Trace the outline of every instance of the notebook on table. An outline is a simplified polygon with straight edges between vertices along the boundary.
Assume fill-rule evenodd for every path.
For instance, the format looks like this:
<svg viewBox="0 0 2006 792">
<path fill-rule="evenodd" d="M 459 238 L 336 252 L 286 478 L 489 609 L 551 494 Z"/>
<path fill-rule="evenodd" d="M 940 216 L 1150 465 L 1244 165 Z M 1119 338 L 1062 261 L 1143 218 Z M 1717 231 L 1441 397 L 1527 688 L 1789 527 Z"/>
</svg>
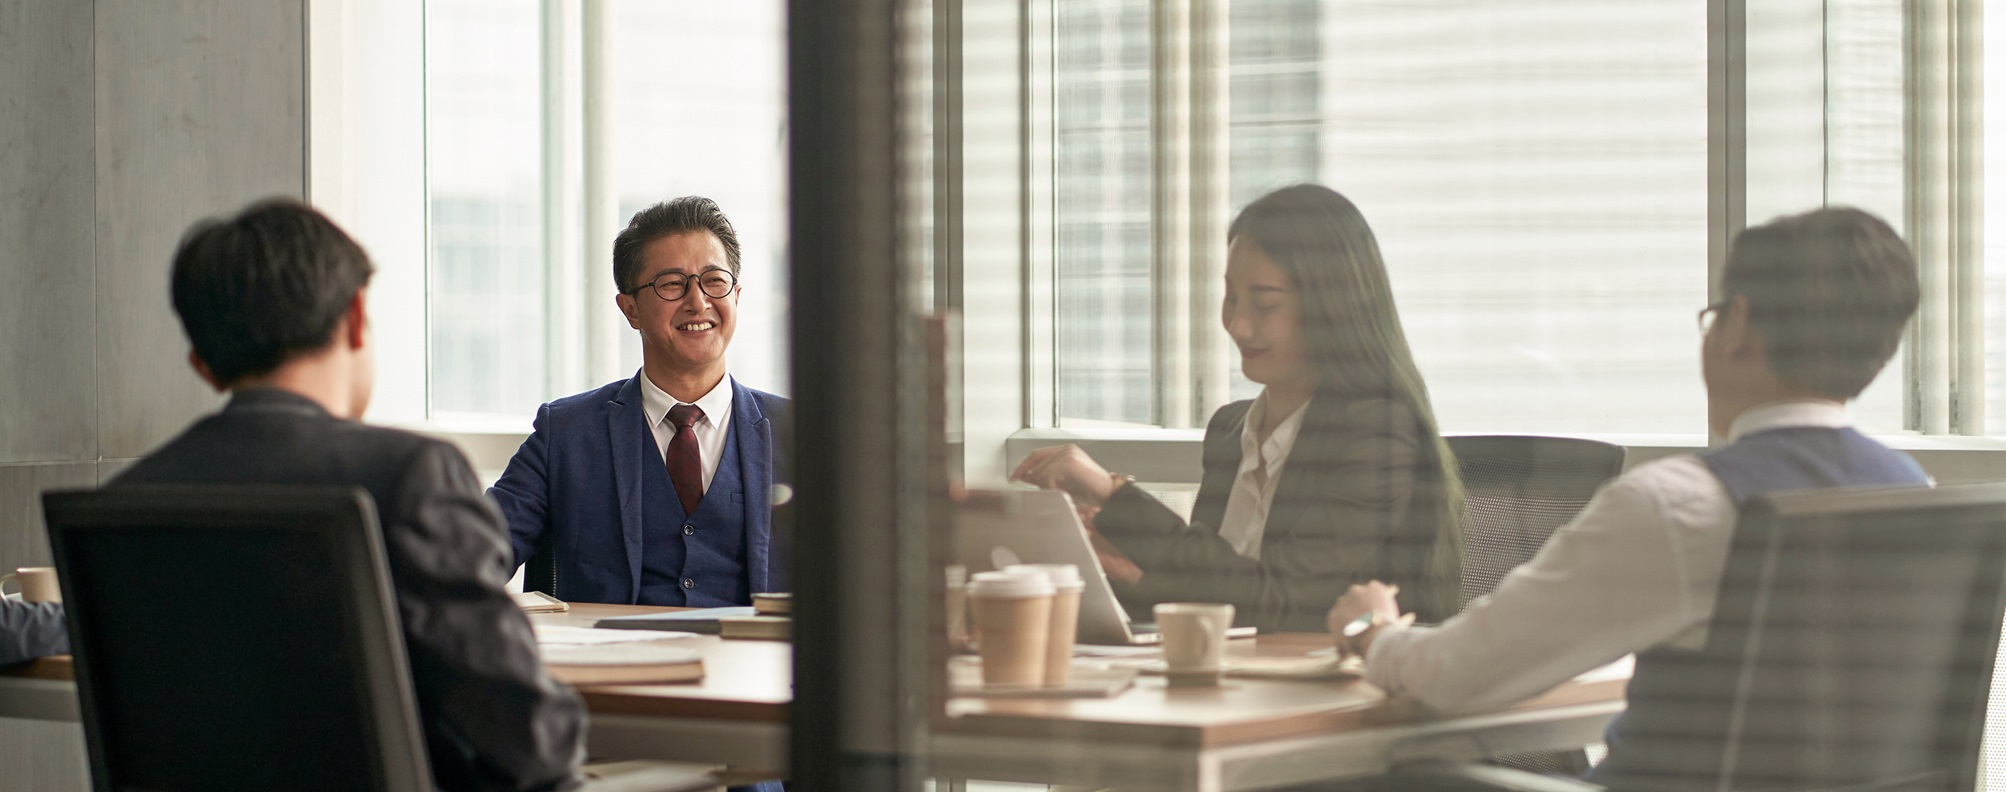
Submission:
<svg viewBox="0 0 2006 792">
<path fill-rule="evenodd" d="M 665 612 L 603 618 L 593 623 L 594 627 L 605 629 L 659 630 L 713 634 L 720 634 L 722 627 L 721 619 L 755 616 L 755 609 L 750 606 L 724 607 Z"/>
</svg>

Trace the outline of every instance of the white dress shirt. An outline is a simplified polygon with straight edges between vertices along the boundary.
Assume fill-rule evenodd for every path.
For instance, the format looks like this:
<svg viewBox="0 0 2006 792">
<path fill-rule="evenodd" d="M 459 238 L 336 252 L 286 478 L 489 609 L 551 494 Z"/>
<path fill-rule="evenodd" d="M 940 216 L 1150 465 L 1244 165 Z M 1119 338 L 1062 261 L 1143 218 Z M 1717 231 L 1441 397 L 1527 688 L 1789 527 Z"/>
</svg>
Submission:
<svg viewBox="0 0 2006 792">
<path fill-rule="evenodd" d="M 1260 426 L 1264 426 L 1271 408 L 1268 393 L 1264 390 L 1255 400 L 1245 419 L 1241 440 L 1241 461 L 1219 527 L 1219 533 L 1240 556 L 1259 560 L 1266 524 L 1278 481 L 1289 453 L 1299 433 L 1308 405 L 1307 401 L 1281 422 L 1263 443 L 1259 437 Z"/>
<path fill-rule="evenodd" d="M 1531 561 L 1508 574 L 1494 593 L 1438 627 L 1393 628 L 1378 634 L 1368 651 L 1366 678 L 1390 694 L 1408 694 L 1437 709 L 1453 711 L 1501 706 L 1531 697 L 1584 672 L 1653 647 L 1702 648 L 1739 512 L 1722 483 L 1697 455 L 1680 455 L 1646 463 L 1605 485 L 1573 521 L 1557 530 Z M 1735 420 L 1728 435 L 1731 443 L 1751 433 L 1787 427 L 1844 427 L 1849 422 L 1844 406 L 1828 402 L 1785 402 L 1752 409 Z"/>
<path fill-rule="evenodd" d="M 704 414 L 692 426 L 697 442 L 700 456 L 702 488 L 707 491 L 720 461 L 728 433 L 733 405 L 733 379 L 727 373 L 710 392 L 698 398 L 694 403 Z M 675 433 L 675 427 L 668 419 L 669 410 L 680 403 L 642 374 L 643 411 L 647 418 L 662 461 L 665 466 L 668 447 Z"/>
</svg>

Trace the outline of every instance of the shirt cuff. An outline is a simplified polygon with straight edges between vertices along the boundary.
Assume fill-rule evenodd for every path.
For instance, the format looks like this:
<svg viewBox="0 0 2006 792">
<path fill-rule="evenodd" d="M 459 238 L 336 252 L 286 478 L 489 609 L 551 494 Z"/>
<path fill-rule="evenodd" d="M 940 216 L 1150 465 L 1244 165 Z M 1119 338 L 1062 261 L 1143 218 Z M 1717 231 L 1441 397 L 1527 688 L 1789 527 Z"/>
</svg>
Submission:
<svg viewBox="0 0 2006 792">
<path fill-rule="evenodd" d="M 1406 641 L 1429 628 L 1393 626 L 1383 627 L 1366 649 L 1364 665 L 1366 680 L 1391 696 L 1397 695 L 1403 691 L 1400 677 L 1401 659 Z"/>
</svg>

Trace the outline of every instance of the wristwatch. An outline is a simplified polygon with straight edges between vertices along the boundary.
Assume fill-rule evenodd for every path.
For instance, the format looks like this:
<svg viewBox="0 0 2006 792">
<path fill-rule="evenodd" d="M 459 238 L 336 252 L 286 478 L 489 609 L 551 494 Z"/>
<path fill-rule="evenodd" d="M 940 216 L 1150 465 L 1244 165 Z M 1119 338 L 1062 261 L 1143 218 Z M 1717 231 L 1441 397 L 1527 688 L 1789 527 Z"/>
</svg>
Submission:
<svg viewBox="0 0 2006 792">
<path fill-rule="evenodd" d="M 1135 476 L 1126 474 L 1110 472 L 1109 474 L 1111 485 L 1108 491 L 1110 499 L 1115 492 L 1127 485 L 1138 481 Z"/>
<path fill-rule="evenodd" d="M 1341 647 L 1346 653 L 1362 656 L 1366 653 L 1360 645 L 1360 640 L 1373 630 L 1388 626 L 1407 626 L 1414 622 L 1414 614 L 1406 614 L 1396 619 L 1390 619 L 1375 611 L 1361 615 L 1346 623 L 1341 629 L 1338 638 Z"/>
<path fill-rule="evenodd" d="M 1360 637 L 1373 629 L 1388 622 L 1379 612 L 1373 611 L 1361 615 L 1346 623 L 1340 630 L 1336 639 L 1342 656 L 1364 656 L 1364 649 L 1360 644 Z"/>
</svg>

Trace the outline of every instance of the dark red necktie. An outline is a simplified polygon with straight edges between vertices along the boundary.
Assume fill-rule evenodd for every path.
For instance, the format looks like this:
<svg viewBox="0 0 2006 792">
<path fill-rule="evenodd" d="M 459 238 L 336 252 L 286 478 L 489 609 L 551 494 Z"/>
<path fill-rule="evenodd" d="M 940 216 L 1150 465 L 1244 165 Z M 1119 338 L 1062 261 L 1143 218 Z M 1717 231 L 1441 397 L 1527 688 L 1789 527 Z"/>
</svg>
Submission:
<svg viewBox="0 0 2006 792">
<path fill-rule="evenodd" d="M 700 408 L 692 404 L 677 404 L 668 412 L 668 418 L 676 430 L 668 446 L 666 456 L 667 472 L 687 515 L 693 515 L 702 497 L 702 475 L 700 454 L 693 426 L 704 414 Z"/>
</svg>

